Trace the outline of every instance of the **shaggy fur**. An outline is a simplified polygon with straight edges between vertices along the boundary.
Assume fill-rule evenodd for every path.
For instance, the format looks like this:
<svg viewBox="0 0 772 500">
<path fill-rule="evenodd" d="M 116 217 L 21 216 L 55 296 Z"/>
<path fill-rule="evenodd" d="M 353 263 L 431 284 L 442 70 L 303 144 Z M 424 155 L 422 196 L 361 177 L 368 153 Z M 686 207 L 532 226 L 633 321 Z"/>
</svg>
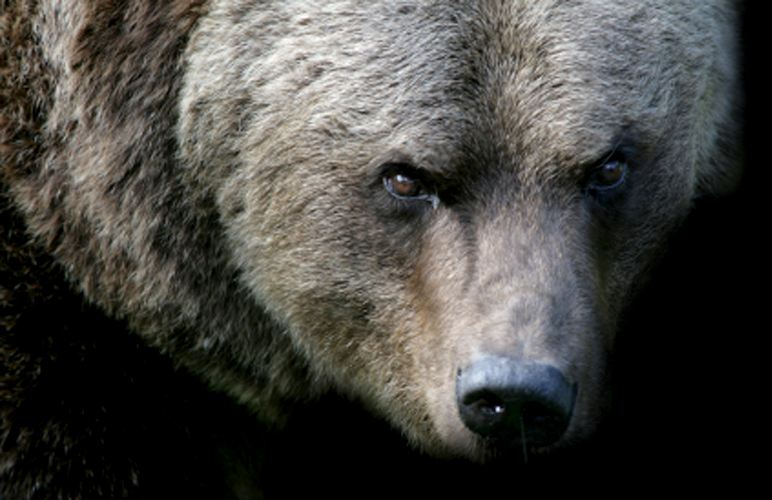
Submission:
<svg viewBox="0 0 772 500">
<path fill-rule="evenodd" d="M 0 4 L 0 140 L 4 250 L 0 286 L 4 328 L 0 357 L 7 375 L 0 389 L 3 442 L 0 491 L 13 497 L 160 495 L 176 483 L 194 490 L 200 481 L 217 496 L 230 480 L 234 496 L 248 493 L 262 461 L 264 431 L 282 429 L 294 408 L 334 391 L 397 427 L 415 447 L 435 456 L 484 462 L 510 455 L 463 426 L 455 404 L 455 375 L 479 356 L 493 353 L 556 365 L 579 390 L 576 409 L 565 436 L 549 449 L 532 449 L 525 454 L 559 453 L 590 438 L 607 406 L 608 361 L 623 313 L 670 237 L 700 196 L 730 192 L 739 177 L 736 6 L 730 1 L 593 1 L 358 2 L 152 1 L 7 0 Z M 251 417 L 235 404 L 210 422 L 183 417 L 222 396 L 202 390 L 188 371 L 249 409 Z M 190 455 L 165 479 L 150 449 L 188 449 L 184 434 L 200 437 L 204 451 Z M 425 197 L 399 200 L 383 187 L 395 167 L 421 181 Z M 611 158 L 627 167 L 622 183 L 606 191 L 597 174 Z M 157 401 L 152 374 L 185 397 Z M 110 379 L 105 395 L 81 393 L 88 379 Z M 222 430 L 231 420 L 243 422 L 250 445 L 236 444 L 239 432 Z M 111 445 L 110 432 L 133 426 L 137 428 Z M 169 412 L 154 421 L 151 407 Z M 61 403 L 48 400 L 61 390 Z"/>
</svg>

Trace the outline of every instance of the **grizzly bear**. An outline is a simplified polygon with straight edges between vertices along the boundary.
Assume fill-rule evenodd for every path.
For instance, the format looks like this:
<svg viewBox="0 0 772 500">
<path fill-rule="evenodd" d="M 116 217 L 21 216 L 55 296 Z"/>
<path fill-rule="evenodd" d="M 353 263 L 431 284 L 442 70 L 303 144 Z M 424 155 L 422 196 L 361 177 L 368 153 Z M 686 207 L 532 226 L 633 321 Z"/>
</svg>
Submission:
<svg viewBox="0 0 772 500">
<path fill-rule="evenodd" d="M 738 6 L 725 1 L 474 1 L 324 2 L 231 0 L 115 1 L 4 0 L 0 5 L 0 134 L 2 218 L 0 381 L 0 498 L 186 497 L 249 498 L 261 493 L 282 497 L 298 486 L 274 483 L 289 467 L 299 483 L 313 476 L 319 493 L 325 475 L 309 476 L 308 469 L 325 470 L 323 447 L 347 475 L 358 463 L 375 478 L 414 470 L 453 471 L 505 471 L 514 478 L 547 463 L 577 467 L 590 456 L 610 407 L 612 354 L 623 320 L 670 239 L 699 198 L 730 193 L 740 177 Z"/>
</svg>

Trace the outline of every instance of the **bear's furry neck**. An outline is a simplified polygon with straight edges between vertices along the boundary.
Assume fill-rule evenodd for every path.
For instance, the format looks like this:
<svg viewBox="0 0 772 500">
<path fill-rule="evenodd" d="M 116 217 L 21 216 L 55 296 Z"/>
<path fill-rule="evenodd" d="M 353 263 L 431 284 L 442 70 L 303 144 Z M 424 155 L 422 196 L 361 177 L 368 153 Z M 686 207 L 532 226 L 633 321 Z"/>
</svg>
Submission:
<svg viewBox="0 0 772 500">
<path fill-rule="evenodd" d="M 182 79 L 184 50 L 188 35 L 205 9 L 201 0 L 170 2 L 95 2 L 72 9 L 39 8 L 32 2 L 13 2 L 6 8 L 3 38 L 9 42 L 3 59 L 0 131 L 4 183 L 14 186 L 4 207 L 17 228 L 22 225 L 12 211 L 19 210 L 29 227 L 17 231 L 32 236 L 38 247 L 32 249 L 19 240 L 33 263 L 48 262 L 57 280 L 45 279 L 40 283 L 58 283 L 61 289 L 72 288 L 81 303 L 94 303 L 110 316 L 127 321 L 129 329 L 146 334 L 156 345 L 221 389 L 248 403 L 265 420 L 280 423 L 271 408 L 279 408 L 287 389 L 297 396 L 307 384 L 307 368 L 281 328 L 266 316 L 240 283 L 239 271 L 229 264 L 219 219 L 209 193 L 189 180 L 176 160 L 177 96 Z M 22 299 L 4 300 L 8 318 L 20 314 Z M 32 276 L 22 276 L 4 283 L 39 282 Z M 38 40 L 56 40 L 45 45 Z"/>
</svg>

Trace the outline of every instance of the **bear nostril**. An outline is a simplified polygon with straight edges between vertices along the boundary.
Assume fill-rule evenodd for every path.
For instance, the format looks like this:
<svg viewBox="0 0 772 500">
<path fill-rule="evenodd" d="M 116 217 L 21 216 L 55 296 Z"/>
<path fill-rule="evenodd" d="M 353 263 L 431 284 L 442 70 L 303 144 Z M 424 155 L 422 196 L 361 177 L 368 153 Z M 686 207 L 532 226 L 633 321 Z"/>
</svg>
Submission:
<svg viewBox="0 0 772 500">
<path fill-rule="evenodd" d="M 502 399 L 487 391 L 479 393 L 472 393 L 465 396 L 460 407 L 465 422 L 470 422 L 477 430 L 475 431 L 482 435 L 486 435 L 488 430 L 495 428 L 506 418 L 507 409 L 506 404 Z"/>
<path fill-rule="evenodd" d="M 496 441 L 543 446 L 556 442 L 566 430 L 572 414 L 577 387 L 569 383 L 558 369 L 549 365 L 525 362 L 509 358 L 487 357 L 476 362 L 459 374 L 457 381 L 457 394 L 460 418 L 469 429 L 482 436 Z"/>
<path fill-rule="evenodd" d="M 473 403 L 478 405 L 480 411 L 484 413 L 493 416 L 502 415 L 506 412 L 506 407 L 504 402 L 498 398 L 494 396 L 487 396 L 489 397 L 482 398 Z"/>
</svg>

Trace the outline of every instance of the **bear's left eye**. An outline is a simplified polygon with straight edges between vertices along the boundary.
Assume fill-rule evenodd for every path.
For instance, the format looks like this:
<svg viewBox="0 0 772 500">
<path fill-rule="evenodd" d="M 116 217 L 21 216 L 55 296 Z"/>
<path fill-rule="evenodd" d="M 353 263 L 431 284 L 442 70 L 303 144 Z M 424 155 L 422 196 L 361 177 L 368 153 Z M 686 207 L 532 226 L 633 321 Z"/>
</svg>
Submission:
<svg viewBox="0 0 772 500">
<path fill-rule="evenodd" d="M 618 187 L 624 182 L 628 168 L 627 162 L 620 159 L 610 159 L 600 166 L 594 173 L 591 183 L 591 187 L 596 190 L 602 191 L 612 189 Z"/>
</svg>

